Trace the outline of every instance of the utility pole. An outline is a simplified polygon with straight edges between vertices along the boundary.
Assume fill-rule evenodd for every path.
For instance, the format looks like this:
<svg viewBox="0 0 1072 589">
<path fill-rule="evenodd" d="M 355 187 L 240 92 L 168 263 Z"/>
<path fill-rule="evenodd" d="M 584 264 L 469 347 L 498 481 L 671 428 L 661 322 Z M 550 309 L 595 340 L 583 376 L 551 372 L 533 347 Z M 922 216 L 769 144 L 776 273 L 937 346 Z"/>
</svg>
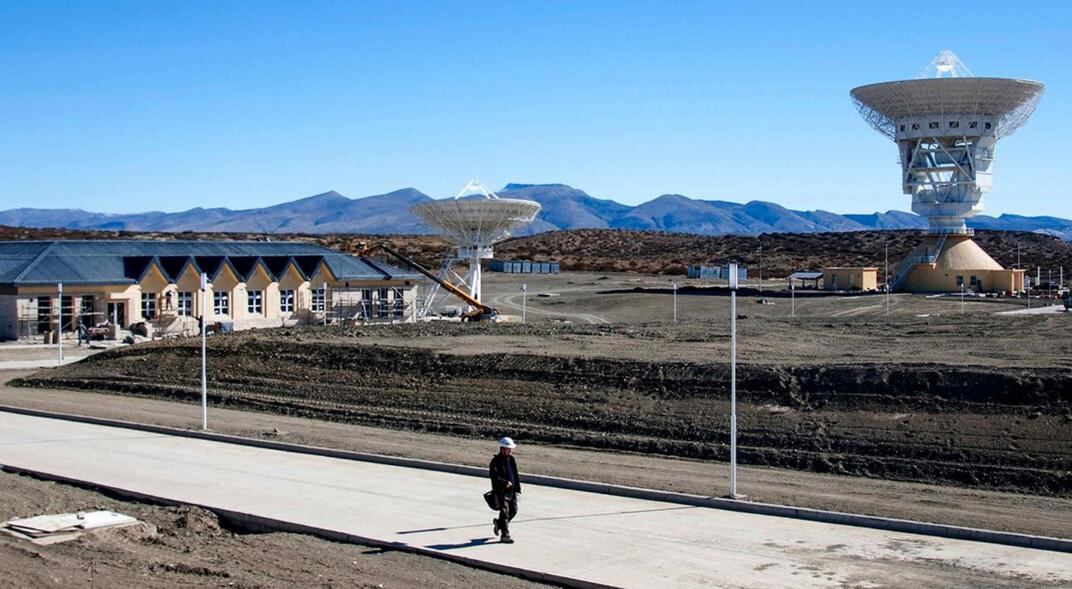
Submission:
<svg viewBox="0 0 1072 589">
<path fill-rule="evenodd" d="M 200 316 L 201 314 L 201 382 L 202 404 L 202 430 L 207 430 L 207 372 L 206 349 L 206 341 L 207 323 L 206 318 L 207 296 L 207 273 L 202 273 L 200 279 L 201 303 Z"/>
<path fill-rule="evenodd" d="M 58 283 L 58 302 L 57 307 L 58 311 L 57 316 L 57 329 L 58 361 L 58 365 L 62 365 L 63 361 L 63 287 L 62 283 Z"/>
<path fill-rule="evenodd" d="M 731 291 L 731 384 L 730 455 L 730 499 L 738 498 L 736 483 L 736 457 L 737 420 L 736 413 L 736 292 L 738 285 L 738 274 L 737 263 L 731 262 L 729 266 L 729 287 Z"/>
<path fill-rule="evenodd" d="M 326 326 L 328 321 L 327 312 L 328 314 L 328 286 L 325 281 L 322 285 L 322 299 L 323 321 L 323 325 Z M 370 303 L 362 300 L 363 306 L 370 304 Z"/>
<path fill-rule="evenodd" d="M 791 305 L 791 314 L 794 319 L 795 317 L 795 286 L 793 282 L 792 278 L 790 278 Z"/>
<path fill-rule="evenodd" d="M 888 236 L 885 245 L 885 269 L 884 273 L 885 283 L 886 315 L 888 318 L 890 311 L 890 291 L 889 270 L 888 247 Z"/>
<path fill-rule="evenodd" d="M 673 323 L 677 323 L 677 286 L 676 282 L 672 282 L 673 300 Z"/>
<path fill-rule="evenodd" d="M 759 246 L 759 253 L 758 276 L 758 282 L 759 286 L 760 294 L 762 294 L 762 274 L 763 252 L 763 247 L 761 243 Z"/>
</svg>

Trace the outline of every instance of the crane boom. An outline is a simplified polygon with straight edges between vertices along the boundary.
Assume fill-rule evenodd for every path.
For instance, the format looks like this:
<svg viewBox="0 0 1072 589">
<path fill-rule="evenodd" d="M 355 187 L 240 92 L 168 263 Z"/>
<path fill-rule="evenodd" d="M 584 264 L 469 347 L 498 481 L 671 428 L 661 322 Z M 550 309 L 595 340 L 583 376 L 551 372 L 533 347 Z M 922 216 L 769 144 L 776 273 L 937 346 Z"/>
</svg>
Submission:
<svg viewBox="0 0 1072 589">
<path fill-rule="evenodd" d="M 382 251 L 402 261 L 438 284 L 452 294 L 464 301 L 475 309 L 463 315 L 463 319 L 471 320 L 480 319 L 490 319 L 498 316 L 497 309 L 484 304 L 477 300 L 464 290 L 446 280 L 440 278 L 434 273 L 384 243 L 376 243 L 361 250 L 359 255 L 364 256 L 378 250 Z"/>
</svg>

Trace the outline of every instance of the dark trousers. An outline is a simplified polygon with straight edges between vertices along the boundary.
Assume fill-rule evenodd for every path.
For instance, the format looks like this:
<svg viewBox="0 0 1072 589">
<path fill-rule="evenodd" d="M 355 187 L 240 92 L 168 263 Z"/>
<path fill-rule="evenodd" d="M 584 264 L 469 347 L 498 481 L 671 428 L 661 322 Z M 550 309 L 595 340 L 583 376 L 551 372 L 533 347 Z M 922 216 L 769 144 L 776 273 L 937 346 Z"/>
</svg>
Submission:
<svg viewBox="0 0 1072 589">
<path fill-rule="evenodd" d="M 500 507 L 498 520 L 502 538 L 510 536 L 508 524 L 516 515 L 518 511 L 518 497 L 516 493 L 512 492 L 504 492 L 500 497 Z"/>
</svg>

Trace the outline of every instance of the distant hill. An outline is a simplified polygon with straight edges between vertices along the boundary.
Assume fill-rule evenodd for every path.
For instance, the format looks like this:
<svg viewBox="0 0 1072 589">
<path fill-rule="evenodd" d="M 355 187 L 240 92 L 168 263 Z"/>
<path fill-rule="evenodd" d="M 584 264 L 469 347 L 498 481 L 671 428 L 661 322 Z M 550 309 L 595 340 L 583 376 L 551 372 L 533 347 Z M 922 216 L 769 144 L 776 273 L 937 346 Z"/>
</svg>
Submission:
<svg viewBox="0 0 1072 589">
<path fill-rule="evenodd" d="M 758 235 L 766 233 L 805 233 L 924 228 L 927 222 L 913 213 L 894 211 L 844 215 L 826 211 L 795 211 L 772 202 L 752 201 L 743 204 L 719 200 L 702 200 L 676 194 L 665 194 L 635 207 L 605 199 L 594 198 L 581 190 L 562 184 L 508 184 L 499 193 L 502 197 L 534 200 L 543 206 L 535 222 L 515 232 L 523 236 L 551 231 L 588 228 L 675 232 L 702 235 Z M 383 194 L 353 199 L 332 191 L 268 207 L 255 209 L 199 208 L 173 213 L 155 211 L 121 215 L 70 209 L 14 209 L 0 212 L 0 226 L 166 232 L 198 231 L 209 232 L 411 234 L 429 233 L 430 229 L 408 211 L 411 205 L 433 199 L 412 187 Z M 968 223 L 973 228 L 1036 232 L 1072 241 L 1072 220 L 1050 217 L 1032 217 L 1005 214 L 998 217 L 977 216 Z"/>
</svg>

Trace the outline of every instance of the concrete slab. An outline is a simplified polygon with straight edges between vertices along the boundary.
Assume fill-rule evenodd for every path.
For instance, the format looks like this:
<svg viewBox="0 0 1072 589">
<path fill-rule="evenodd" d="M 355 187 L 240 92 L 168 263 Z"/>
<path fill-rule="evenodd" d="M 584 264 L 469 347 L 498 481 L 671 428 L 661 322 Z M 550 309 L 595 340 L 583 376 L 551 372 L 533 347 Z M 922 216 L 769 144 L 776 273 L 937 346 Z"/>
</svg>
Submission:
<svg viewBox="0 0 1072 589">
<path fill-rule="evenodd" d="M 1072 585 L 1072 554 L 1059 553 L 702 508 L 531 485 L 525 487 L 520 515 L 513 525 L 518 544 L 496 545 L 490 529 L 492 515 L 480 498 L 488 483 L 468 476 L 313 456 L 49 419 L 0 413 L 0 463 L 154 496 L 419 547 L 503 566 L 553 574 L 590 583 L 624 587 L 819 587 Z M 524 468 L 523 448 L 518 460 Z"/>
</svg>

